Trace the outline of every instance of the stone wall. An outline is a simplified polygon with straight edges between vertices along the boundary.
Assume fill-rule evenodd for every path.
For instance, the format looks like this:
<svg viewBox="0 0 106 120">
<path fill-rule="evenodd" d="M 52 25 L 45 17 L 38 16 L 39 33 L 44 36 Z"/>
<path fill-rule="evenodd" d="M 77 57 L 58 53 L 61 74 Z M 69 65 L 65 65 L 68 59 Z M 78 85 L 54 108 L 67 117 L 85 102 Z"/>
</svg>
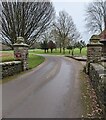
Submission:
<svg viewBox="0 0 106 120">
<path fill-rule="evenodd" d="M 13 75 L 22 71 L 22 62 L 20 61 L 14 61 L 10 62 L 6 62 L 0 63 L 0 67 L 2 68 L 2 78 Z"/>
<path fill-rule="evenodd" d="M 90 63 L 89 74 L 89 78 L 90 76 L 91 83 L 96 92 L 98 99 L 99 100 L 101 100 L 99 102 L 103 104 L 106 111 L 106 69 L 101 65 L 97 63 Z"/>
<path fill-rule="evenodd" d="M 87 56 L 86 69 L 86 73 L 89 75 L 90 79 L 91 82 L 90 82 L 93 87 L 94 88 L 98 98 L 98 102 L 100 103 L 101 107 L 103 107 L 104 113 L 105 115 L 106 111 L 106 72 L 105 57 L 103 53 L 104 49 L 103 51 L 103 44 L 98 42 L 94 42 L 100 40 L 96 38 L 97 39 L 93 38 L 96 36 L 93 36 L 91 43 L 87 45 Z"/>
<path fill-rule="evenodd" d="M 106 42 L 103 46 L 103 56 L 106 60 Z"/>
</svg>

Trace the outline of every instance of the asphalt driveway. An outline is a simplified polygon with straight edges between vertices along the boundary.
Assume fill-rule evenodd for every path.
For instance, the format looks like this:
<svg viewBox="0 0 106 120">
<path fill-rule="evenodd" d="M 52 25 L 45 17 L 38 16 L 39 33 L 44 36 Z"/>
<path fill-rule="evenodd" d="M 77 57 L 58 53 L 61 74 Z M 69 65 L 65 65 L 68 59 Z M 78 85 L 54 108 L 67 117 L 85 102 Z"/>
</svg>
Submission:
<svg viewBox="0 0 106 120">
<path fill-rule="evenodd" d="M 45 55 L 46 59 L 46 60 L 43 64 L 29 72 L 23 75 L 21 75 L 15 80 L 13 80 L 5 84 L 3 84 L 2 89 L 2 104 L 3 118 L 80 118 L 82 114 L 83 109 L 81 105 L 81 98 L 80 87 L 79 72 L 82 68 L 82 64 L 79 62 L 70 58 L 66 58 L 62 56 L 53 56 Z"/>
</svg>

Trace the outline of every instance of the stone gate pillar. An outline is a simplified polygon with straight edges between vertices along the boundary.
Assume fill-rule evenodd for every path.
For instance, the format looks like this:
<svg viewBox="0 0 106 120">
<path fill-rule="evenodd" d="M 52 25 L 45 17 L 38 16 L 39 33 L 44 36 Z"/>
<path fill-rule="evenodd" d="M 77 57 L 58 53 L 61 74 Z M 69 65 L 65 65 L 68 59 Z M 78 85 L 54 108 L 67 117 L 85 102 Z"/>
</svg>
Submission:
<svg viewBox="0 0 106 120">
<path fill-rule="evenodd" d="M 22 62 L 22 66 L 23 70 L 27 70 L 28 68 L 28 45 L 24 43 L 24 38 L 22 37 L 17 37 L 17 42 L 13 45 L 14 47 L 14 56 L 16 60 L 21 60 Z"/>
<path fill-rule="evenodd" d="M 100 42 L 101 43 L 103 44 L 103 56 L 106 60 L 106 39 L 101 39 Z"/>
<path fill-rule="evenodd" d="M 102 46 L 104 45 L 99 42 L 99 38 L 95 35 L 93 35 L 90 40 L 90 44 L 87 44 L 87 60 L 86 71 L 89 75 L 89 71 L 90 63 L 97 63 L 101 62 L 102 54 Z"/>
</svg>

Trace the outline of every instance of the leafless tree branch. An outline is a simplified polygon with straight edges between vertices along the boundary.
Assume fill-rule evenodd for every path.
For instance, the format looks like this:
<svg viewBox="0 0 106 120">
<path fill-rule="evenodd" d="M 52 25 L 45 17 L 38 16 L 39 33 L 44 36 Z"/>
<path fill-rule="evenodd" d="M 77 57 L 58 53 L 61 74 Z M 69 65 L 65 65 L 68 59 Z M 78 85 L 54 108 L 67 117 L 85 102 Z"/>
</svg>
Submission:
<svg viewBox="0 0 106 120">
<path fill-rule="evenodd" d="M 55 13 L 54 10 L 53 6 L 51 2 L 45 2 L 42 0 L 42 2 L 36 2 L 36 0 L 33 2 L 6 2 L 8 1 L 2 2 L 2 14 L 0 15 L 1 19 L 2 27 L 1 35 L 3 35 L 2 41 L 5 43 L 8 43 L 13 49 L 13 45 L 16 41 L 16 39 L 19 35 L 20 36 L 24 37 L 25 41 L 28 45 L 32 46 L 36 40 L 40 35 L 41 34 L 49 27 L 52 22 L 54 18 Z"/>
</svg>

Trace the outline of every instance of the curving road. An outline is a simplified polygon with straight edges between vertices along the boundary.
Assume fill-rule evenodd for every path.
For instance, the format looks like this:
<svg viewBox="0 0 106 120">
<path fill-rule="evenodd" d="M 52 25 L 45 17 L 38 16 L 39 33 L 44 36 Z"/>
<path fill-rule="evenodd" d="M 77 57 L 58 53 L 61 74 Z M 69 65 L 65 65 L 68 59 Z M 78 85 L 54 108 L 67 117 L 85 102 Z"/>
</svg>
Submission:
<svg viewBox="0 0 106 120">
<path fill-rule="evenodd" d="M 66 58 L 62 56 L 53 56 L 45 55 L 46 61 L 38 67 L 29 72 L 25 73 L 27 74 L 22 75 L 14 80 L 2 85 L 2 104 L 3 118 L 80 118 L 82 113 L 81 99 L 80 96 L 80 82 L 78 76 L 79 71 L 83 68 L 82 67 L 81 63 L 69 58 Z"/>
</svg>

